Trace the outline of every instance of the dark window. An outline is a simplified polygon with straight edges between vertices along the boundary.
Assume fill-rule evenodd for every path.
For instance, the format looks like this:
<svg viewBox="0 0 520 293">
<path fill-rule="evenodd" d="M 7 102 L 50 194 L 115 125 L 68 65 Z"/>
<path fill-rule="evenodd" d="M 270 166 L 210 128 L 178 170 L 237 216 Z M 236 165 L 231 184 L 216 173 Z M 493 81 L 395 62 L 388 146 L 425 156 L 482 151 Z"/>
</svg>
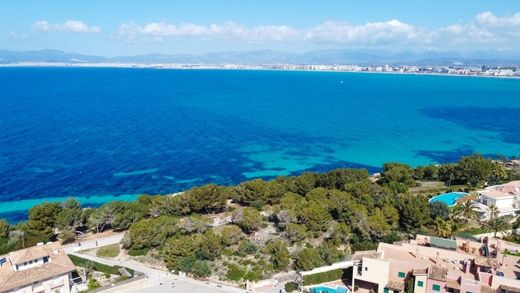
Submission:
<svg viewBox="0 0 520 293">
<path fill-rule="evenodd" d="M 433 291 L 440 291 L 440 285 L 438 285 L 434 284 L 432 287 Z"/>
<path fill-rule="evenodd" d="M 417 285 L 419 286 L 417 287 L 423 287 L 424 285 L 423 281 L 418 281 Z"/>
<path fill-rule="evenodd" d="M 43 258 L 43 262 L 46 263 L 48 262 L 48 257 L 46 256 L 44 257 Z"/>
</svg>

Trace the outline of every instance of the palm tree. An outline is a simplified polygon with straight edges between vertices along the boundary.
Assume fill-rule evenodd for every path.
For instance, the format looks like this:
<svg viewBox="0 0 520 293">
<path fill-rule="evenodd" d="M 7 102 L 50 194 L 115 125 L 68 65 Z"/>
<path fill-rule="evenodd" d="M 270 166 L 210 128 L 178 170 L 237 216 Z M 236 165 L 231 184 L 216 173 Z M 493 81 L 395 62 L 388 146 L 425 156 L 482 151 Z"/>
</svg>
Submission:
<svg viewBox="0 0 520 293">
<path fill-rule="evenodd" d="M 511 224 L 509 222 L 509 217 L 505 216 L 501 216 L 503 217 L 500 217 L 488 220 L 487 226 L 494 230 L 494 235 L 495 239 L 498 232 L 502 232 L 502 233 L 510 229 L 511 228 Z"/>
<path fill-rule="evenodd" d="M 493 203 L 490 207 L 489 205 L 490 214 L 490 218 L 498 218 L 499 212 L 499 211 L 498 207 L 494 204 Z"/>
<path fill-rule="evenodd" d="M 454 217 L 450 215 L 448 222 L 450 223 L 451 227 L 451 234 L 453 235 L 457 232 L 462 228 L 462 224 L 455 219 L 454 218 Z"/>
<path fill-rule="evenodd" d="M 510 216 L 499 216 L 499 209 L 494 205 L 492 205 L 488 208 L 490 208 L 490 216 L 485 225 L 494 231 L 494 237 L 495 239 L 498 232 L 503 232 L 507 230 L 511 229 L 511 223 L 512 217 Z"/>
<path fill-rule="evenodd" d="M 516 210 L 514 219 L 512 223 L 512 234 L 516 236 L 517 232 L 517 231 L 520 227 L 520 211 L 517 211 Z"/>
<path fill-rule="evenodd" d="M 441 218 L 437 218 L 434 223 L 434 228 L 436 232 L 437 235 L 441 237 L 446 238 L 450 237 L 452 234 L 452 225 L 451 221 L 447 221 Z"/>
<path fill-rule="evenodd" d="M 473 220 L 478 221 L 480 217 L 480 215 L 476 206 L 471 200 L 467 200 L 457 205 L 453 208 L 453 214 L 455 219 L 463 221 L 464 224 L 466 224 Z"/>
</svg>

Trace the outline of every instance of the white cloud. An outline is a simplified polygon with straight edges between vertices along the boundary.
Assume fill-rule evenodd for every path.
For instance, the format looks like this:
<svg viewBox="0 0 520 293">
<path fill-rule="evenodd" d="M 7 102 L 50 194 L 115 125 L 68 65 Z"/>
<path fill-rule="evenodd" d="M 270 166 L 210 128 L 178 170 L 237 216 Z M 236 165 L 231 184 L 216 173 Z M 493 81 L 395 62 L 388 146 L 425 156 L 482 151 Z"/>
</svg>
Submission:
<svg viewBox="0 0 520 293">
<path fill-rule="evenodd" d="M 499 17 L 490 12 L 484 12 L 477 15 L 475 23 L 480 26 L 487 27 L 516 27 L 520 29 L 520 13 L 515 13 L 517 14 L 507 16 Z"/>
<path fill-rule="evenodd" d="M 178 39 L 225 40 L 261 43 L 285 42 L 294 45 L 312 45 L 329 44 L 335 46 L 372 46 L 383 45 L 396 48 L 426 48 L 431 49 L 484 48 L 516 47 L 520 42 L 520 13 L 502 16 L 497 16 L 490 12 L 482 12 L 469 22 L 452 24 L 443 27 L 427 28 L 412 25 L 396 19 L 385 21 L 354 24 L 348 22 L 328 21 L 311 27 L 299 28 L 281 25 L 246 26 L 231 22 L 216 24 L 205 25 L 190 23 L 173 24 L 164 22 L 154 22 L 139 24 L 133 22 L 121 24 L 118 30 L 118 37 L 128 41 Z"/>
<path fill-rule="evenodd" d="M 77 20 L 68 20 L 62 23 L 50 23 L 45 20 L 41 20 L 34 23 L 32 27 L 33 31 L 40 32 L 62 32 L 85 33 L 97 33 L 102 30 L 97 26 L 90 26 L 81 21 Z"/>
<path fill-rule="evenodd" d="M 189 38 L 233 40 L 253 42 L 266 42 L 270 41 L 281 42 L 293 41 L 302 42 L 360 43 L 371 44 L 386 42 L 410 40 L 417 39 L 419 30 L 412 26 L 396 20 L 391 20 L 386 22 L 375 22 L 356 26 L 348 23 L 330 21 L 311 28 L 299 29 L 284 25 L 269 25 L 248 27 L 231 22 L 221 24 L 201 25 L 186 23 L 175 25 L 162 22 L 155 22 L 139 25 L 133 22 L 120 24 L 117 35 L 129 41 L 143 39 L 162 40 L 166 38 Z"/>
<path fill-rule="evenodd" d="M 336 22 L 329 21 L 305 31 L 302 38 L 307 41 L 320 42 L 355 43 L 366 44 L 385 43 L 395 41 L 403 42 L 404 41 L 417 39 L 419 35 L 419 30 L 412 25 L 406 24 L 394 19 L 389 21 L 368 23 L 361 25 L 352 25 L 348 23 Z"/>
<path fill-rule="evenodd" d="M 499 17 L 490 12 L 483 12 L 478 14 L 472 22 L 463 24 L 456 24 L 440 28 L 435 31 L 438 40 L 459 44 L 480 45 L 486 44 L 489 45 L 502 45 L 520 41 L 520 13 L 509 15 Z"/>
<path fill-rule="evenodd" d="M 183 23 L 179 25 L 175 25 L 162 22 L 154 22 L 148 23 L 142 26 L 132 22 L 120 25 L 118 32 L 119 35 L 129 40 L 133 40 L 139 37 L 148 37 L 153 39 L 160 40 L 167 37 L 177 38 L 188 37 L 195 37 L 203 39 L 224 39 L 246 41 L 285 41 L 296 36 L 298 32 L 297 30 L 284 25 L 278 26 L 272 25 L 251 27 L 247 27 L 234 23 L 230 22 L 222 24 L 200 25 L 189 23 Z"/>
</svg>

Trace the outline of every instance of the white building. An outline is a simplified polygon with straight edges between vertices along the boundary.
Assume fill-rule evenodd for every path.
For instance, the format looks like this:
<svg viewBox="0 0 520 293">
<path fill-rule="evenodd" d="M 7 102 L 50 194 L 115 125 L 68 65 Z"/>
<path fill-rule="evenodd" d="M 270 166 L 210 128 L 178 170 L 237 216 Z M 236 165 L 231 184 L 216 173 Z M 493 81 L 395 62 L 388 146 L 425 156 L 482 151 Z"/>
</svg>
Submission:
<svg viewBox="0 0 520 293">
<path fill-rule="evenodd" d="M 50 293 L 70 293 L 73 284 L 71 274 L 77 269 L 58 243 L 48 243 L 12 252 L 4 257 L 0 257 L 0 293 L 31 293 L 35 292 Z"/>
<path fill-rule="evenodd" d="M 493 205 L 497 207 L 499 212 L 499 216 L 510 215 L 515 215 L 516 211 L 520 210 L 520 181 L 514 181 L 506 184 L 501 185 L 497 185 L 488 187 L 483 190 L 478 192 L 477 205 L 484 218 L 489 217 L 490 211 L 489 207 L 493 206 Z"/>
</svg>

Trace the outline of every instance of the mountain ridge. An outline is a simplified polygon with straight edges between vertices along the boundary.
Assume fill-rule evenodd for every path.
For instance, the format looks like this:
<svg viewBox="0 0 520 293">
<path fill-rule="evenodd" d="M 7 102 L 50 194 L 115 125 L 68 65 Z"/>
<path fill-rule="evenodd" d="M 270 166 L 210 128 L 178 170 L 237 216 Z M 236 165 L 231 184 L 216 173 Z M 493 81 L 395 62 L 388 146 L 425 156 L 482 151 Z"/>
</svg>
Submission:
<svg viewBox="0 0 520 293">
<path fill-rule="evenodd" d="M 380 50 L 320 50 L 303 53 L 287 53 L 270 50 L 214 52 L 197 55 L 193 54 L 161 54 L 157 53 L 137 55 L 124 55 L 112 57 L 107 57 L 69 52 L 52 49 L 25 51 L 0 50 L 0 64 L 8 64 L 26 62 L 71 63 L 133 63 L 142 64 L 165 63 L 190 64 L 242 64 L 247 65 L 264 64 L 307 64 L 311 65 L 318 64 L 329 65 L 338 64 L 361 65 L 404 65 L 437 66 L 457 65 L 480 66 L 484 65 L 507 66 L 520 64 L 520 53 L 512 52 L 486 51 L 464 52 L 441 51 L 421 52 L 406 51 L 392 52 Z"/>
</svg>

